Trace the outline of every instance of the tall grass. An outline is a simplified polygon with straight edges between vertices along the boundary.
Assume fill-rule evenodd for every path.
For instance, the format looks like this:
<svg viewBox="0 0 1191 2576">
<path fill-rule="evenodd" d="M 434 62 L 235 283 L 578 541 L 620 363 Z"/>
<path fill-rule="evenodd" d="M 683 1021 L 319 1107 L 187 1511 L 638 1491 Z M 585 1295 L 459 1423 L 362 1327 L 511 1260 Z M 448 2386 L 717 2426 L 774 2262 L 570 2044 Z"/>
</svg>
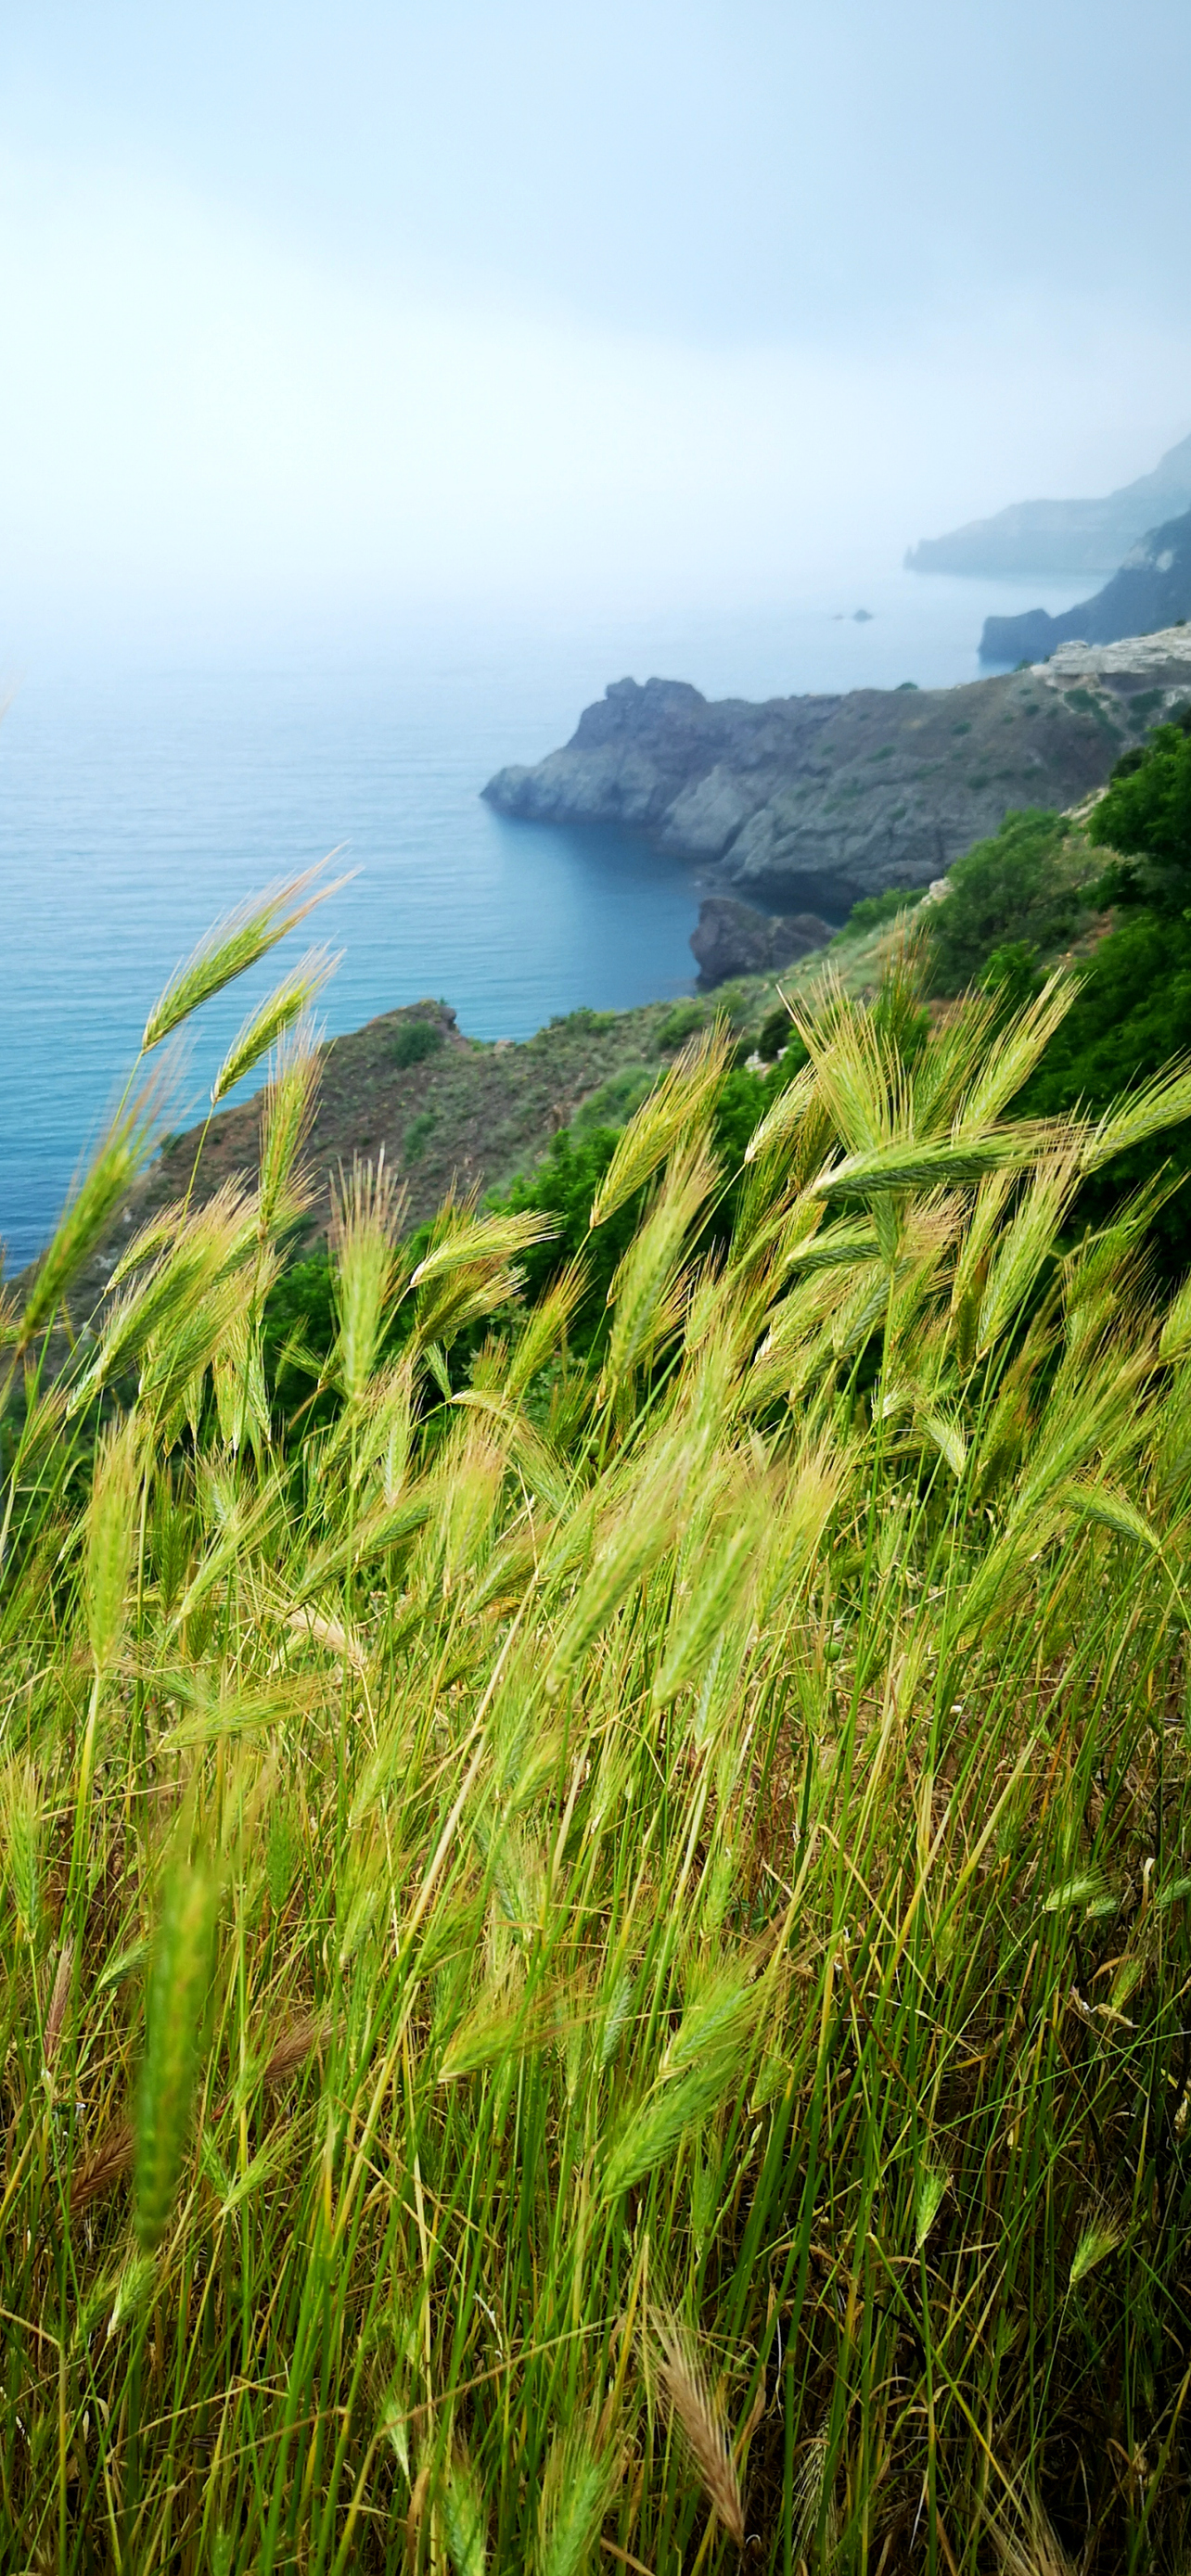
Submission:
<svg viewBox="0 0 1191 2576">
<path fill-rule="evenodd" d="M 177 1207 L 127 1255 L 105 1310 L 52 1383 L 32 1330 L 64 1296 L 62 1244 L 5 1331 L 24 1362 L 5 1433 L 2 1743 L 4 2106 L 0 2504 L 5 2563 L 43 2570 L 648 2570 L 1117 2568 L 1178 2565 L 1191 2456 L 1187 2237 L 1191 2084 L 1186 1549 L 1191 1499 L 1191 1299 L 1154 1303 L 1139 1202 L 1094 1241 L 1073 1239 L 1080 1172 L 1191 1107 L 1186 1073 L 1095 1128 L 1014 1125 L 1011 1106 L 1063 1005 L 1056 986 L 1006 1031 L 969 999 L 922 1028 L 912 948 L 900 947 L 869 1010 L 825 984 L 801 1021 L 811 1060 L 755 1142 L 730 1246 L 710 1256 L 719 1040 L 695 1039 L 625 1134 L 594 1219 L 643 1186 L 653 1194 L 617 1277 L 599 1371 L 568 1355 L 574 1271 L 532 1312 L 516 1305 L 516 1259 L 534 1224 L 449 1206 L 413 1275 L 386 1177 L 356 1170 L 340 1194 L 334 1419 L 294 1441 L 271 1421 L 260 1344 L 262 1295 L 297 1202 L 310 1066 L 291 1044 L 265 1105 L 264 1183 Z M 148 1025 L 173 1025 L 188 997 L 180 979 Z M 412 1324 L 398 1359 L 386 1323 L 406 1302 Z"/>
</svg>

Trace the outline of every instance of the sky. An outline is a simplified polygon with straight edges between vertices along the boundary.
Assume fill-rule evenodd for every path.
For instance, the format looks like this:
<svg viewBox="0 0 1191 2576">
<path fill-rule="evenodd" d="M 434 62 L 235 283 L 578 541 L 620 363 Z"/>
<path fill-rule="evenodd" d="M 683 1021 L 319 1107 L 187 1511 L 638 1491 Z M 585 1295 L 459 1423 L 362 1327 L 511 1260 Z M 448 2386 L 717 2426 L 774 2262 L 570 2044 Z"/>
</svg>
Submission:
<svg viewBox="0 0 1191 2576">
<path fill-rule="evenodd" d="M 6 636 L 75 619 L 354 617 L 397 604 L 679 600 L 772 601 L 844 562 L 898 559 L 915 539 L 1030 494 L 1096 492 L 1130 479 L 1191 428 L 1191 192 L 1185 183 L 1191 40 L 1189 0 L 998 0 L 995 8 L 916 0 L 383 0 L 5 0 L 0 16 L 0 591 Z"/>
</svg>

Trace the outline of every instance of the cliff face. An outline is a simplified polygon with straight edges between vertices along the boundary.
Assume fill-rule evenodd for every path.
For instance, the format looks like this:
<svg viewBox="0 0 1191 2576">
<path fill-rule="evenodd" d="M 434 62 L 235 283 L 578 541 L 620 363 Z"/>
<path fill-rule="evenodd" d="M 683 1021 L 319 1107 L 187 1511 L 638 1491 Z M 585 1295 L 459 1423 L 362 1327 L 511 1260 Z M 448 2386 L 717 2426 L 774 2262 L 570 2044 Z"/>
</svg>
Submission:
<svg viewBox="0 0 1191 2576">
<path fill-rule="evenodd" d="M 1014 617 L 987 618 L 980 645 L 981 658 L 989 661 L 1039 660 L 1070 640 L 1106 643 L 1167 629 L 1191 616 L 1191 510 L 1151 530 L 1129 553 L 1114 578 L 1099 593 L 1056 618 L 1039 609 Z"/>
<path fill-rule="evenodd" d="M 736 894 L 768 913 L 818 912 L 838 924 L 859 896 L 930 883 L 979 837 L 997 828 L 1007 807 L 1071 804 L 1104 782 L 1121 750 L 1140 738 L 1162 700 L 1148 639 L 1109 672 L 1084 672 L 1069 686 L 1049 667 L 945 690 L 864 690 L 840 696 L 710 703 L 686 683 L 619 681 L 583 716 L 571 743 L 534 766 L 504 769 L 483 792 L 506 815 L 568 823 L 615 823 L 648 831 L 665 849 L 706 863 L 708 892 Z M 1166 692 L 1191 694 L 1190 629 L 1165 652 Z"/>
<path fill-rule="evenodd" d="M 1191 440 L 1190 436 L 1166 454 L 1153 472 L 1102 498 L 1070 501 L 1036 500 L 1014 505 L 987 519 L 968 524 L 939 538 L 924 540 L 905 557 L 907 567 L 916 571 L 991 576 L 1057 576 L 1081 572 L 1105 574 L 1116 569 L 1129 549 L 1155 525 L 1191 507 Z"/>
<path fill-rule="evenodd" d="M 709 989 L 731 977 L 762 974 L 781 968 L 826 945 L 832 935 L 832 925 L 814 914 L 804 913 L 793 917 L 769 916 L 735 898 L 723 895 L 706 897 L 701 904 L 698 925 L 689 942 L 700 969 L 700 983 Z"/>
</svg>

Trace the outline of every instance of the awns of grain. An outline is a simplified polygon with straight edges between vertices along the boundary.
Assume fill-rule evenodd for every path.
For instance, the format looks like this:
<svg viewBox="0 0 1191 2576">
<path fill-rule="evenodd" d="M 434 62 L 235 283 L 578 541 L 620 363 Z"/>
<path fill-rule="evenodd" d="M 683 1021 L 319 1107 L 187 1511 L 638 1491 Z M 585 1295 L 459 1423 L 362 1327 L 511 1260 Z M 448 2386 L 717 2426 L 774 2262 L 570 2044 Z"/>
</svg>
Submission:
<svg viewBox="0 0 1191 2576">
<path fill-rule="evenodd" d="M 1191 1509 L 1187 1291 L 1163 1306 L 1143 1258 L 1149 1202 L 1122 1200 L 1109 1234 L 1080 1233 L 1079 1175 L 1186 1105 L 1181 1075 L 1090 1131 L 1014 1125 L 1012 1094 L 1065 1003 L 1058 985 L 1007 1029 L 980 998 L 923 1025 L 907 946 L 871 1007 L 827 985 L 799 1013 L 808 1056 L 741 1172 L 716 1159 L 722 1040 L 695 1044 L 626 1130 L 594 1214 L 594 1234 L 643 1194 L 587 1371 L 571 1347 L 586 1271 L 573 1262 L 527 1313 L 516 1284 L 526 1222 L 450 1202 L 416 1271 L 382 1171 L 345 1173 L 335 1214 L 336 1328 L 318 1419 L 285 1420 L 263 1373 L 262 1298 L 301 1192 L 315 1065 L 308 1029 L 289 1029 L 266 1103 L 262 1188 L 178 1200 L 142 1238 L 59 1386 L 11 1380 L 0 1440 L 4 1558 L 0 1676 L 4 2118 L 0 2518 L 30 2566 L 320 2571 L 641 2568 L 1038 2569 L 1175 2564 L 1191 2467 L 1188 2353 L 1188 1719 L 1184 1574 Z M 228 924 L 169 990 L 148 1039 L 237 970 L 307 898 L 294 887 Z M 118 1122 L 27 1309 L 44 1324 L 142 1143 Z M 286 1032 L 309 968 L 253 1024 Z"/>
</svg>

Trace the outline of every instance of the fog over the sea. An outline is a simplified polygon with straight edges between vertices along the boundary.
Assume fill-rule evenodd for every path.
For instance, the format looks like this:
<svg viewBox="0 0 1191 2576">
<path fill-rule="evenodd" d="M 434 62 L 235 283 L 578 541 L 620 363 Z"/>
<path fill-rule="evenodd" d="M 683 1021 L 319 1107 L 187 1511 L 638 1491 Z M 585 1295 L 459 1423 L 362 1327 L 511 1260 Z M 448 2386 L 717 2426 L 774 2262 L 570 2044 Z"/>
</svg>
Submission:
<svg viewBox="0 0 1191 2576">
<path fill-rule="evenodd" d="M 1004 0 L 980 10 L 917 0 L 540 0 L 190 0 L 6 0 L 0 122 L 0 328 L 7 396 L 0 412 L 0 645 L 10 656 L 60 628 L 367 623 L 421 602 L 557 614 L 573 602 L 768 601 L 1016 498 L 1104 490 L 1145 470 L 1191 425 L 1191 200 L 1186 167 L 1191 21 L 1187 0 Z"/>
</svg>

